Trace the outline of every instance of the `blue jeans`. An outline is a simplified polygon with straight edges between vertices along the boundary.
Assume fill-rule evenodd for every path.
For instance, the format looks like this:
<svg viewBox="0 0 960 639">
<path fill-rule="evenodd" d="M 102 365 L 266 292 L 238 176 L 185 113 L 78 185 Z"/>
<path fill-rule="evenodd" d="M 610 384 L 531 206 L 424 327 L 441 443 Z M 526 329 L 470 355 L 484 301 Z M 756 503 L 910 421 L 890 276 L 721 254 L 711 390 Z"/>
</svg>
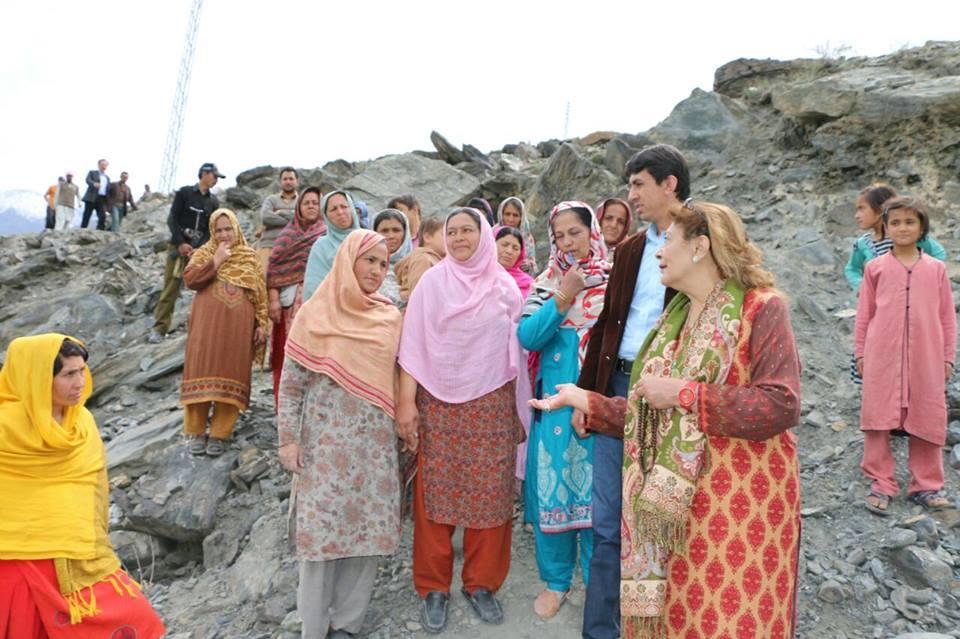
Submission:
<svg viewBox="0 0 960 639">
<path fill-rule="evenodd" d="M 112 207 L 111 214 L 111 226 L 110 230 L 114 232 L 120 231 L 123 216 L 122 214 L 123 212 L 121 207 L 117 205 Z"/>
<path fill-rule="evenodd" d="M 594 437 L 594 457 L 592 502 L 593 516 L 594 547 L 590 565 L 590 578 L 587 586 L 582 635 L 584 639 L 614 639 L 620 636 L 620 559 L 621 539 L 620 535 L 623 440 L 597 433 Z M 610 383 L 610 395 L 626 397 L 629 384 L 629 375 L 614 371 Z"/>
</svg>

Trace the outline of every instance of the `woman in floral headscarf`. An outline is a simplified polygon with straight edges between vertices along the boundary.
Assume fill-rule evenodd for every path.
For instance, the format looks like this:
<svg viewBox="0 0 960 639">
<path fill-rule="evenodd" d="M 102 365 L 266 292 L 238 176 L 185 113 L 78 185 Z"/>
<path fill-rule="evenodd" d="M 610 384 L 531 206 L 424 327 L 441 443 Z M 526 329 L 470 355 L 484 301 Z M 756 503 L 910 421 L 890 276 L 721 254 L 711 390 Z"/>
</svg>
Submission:
<svg viewBox="0 0 960 639">
<path fill-rule="evenodd" d="M 576 382 L 590 331 L 602 309 L 610 265 L 606 261 L 606 248 L 596 219 L 590 206 L 582 202 L 571 201 L 558 204 L 551 212 L 549 222 L 551 253 L 549 266 L 536 280 L 525 304 L 518 332 L 521 345 L 529 351 L 539 353 L 539 367 L 534 378 L 534 393 L 538 396 L 555 393 L 557 384 Z M 581 437 L 572 427 L 572 410 L 564 409 L 552 413 L 536 412 L 532 420 L 527 452 L 525 487 L 525 518 L 535 526 L 537 566 L 546 588 L 534 601 L 534 610 L 541 618 L 550 618 L 556 614 L 569 592 L 579 550 L 583 579 L 587 582 L 593 546 L 591 500 L 592 478 L 592 436 Z"/>
<path fill-rule="evenodd" d="M 183 275 L 186 285 L 197 292 L 191 307 L 180 401 L 185 408 L 184 427 L 192 454 L 216 457 L 225 451 L 224 443 L 232 432 L 240 411 L 246 410 L 249 404 L 252 365 L 255 360 L 262 362 L 265 352 L 267 317 L 267 295 L 262 263 L 257 252 L 247 244 L 233 211 L 221 208 L 211 214 L 209 223 L 211 239 L 193 253 Z M 212 408 L 209 441 L 207 423 Z"/>
</svg>

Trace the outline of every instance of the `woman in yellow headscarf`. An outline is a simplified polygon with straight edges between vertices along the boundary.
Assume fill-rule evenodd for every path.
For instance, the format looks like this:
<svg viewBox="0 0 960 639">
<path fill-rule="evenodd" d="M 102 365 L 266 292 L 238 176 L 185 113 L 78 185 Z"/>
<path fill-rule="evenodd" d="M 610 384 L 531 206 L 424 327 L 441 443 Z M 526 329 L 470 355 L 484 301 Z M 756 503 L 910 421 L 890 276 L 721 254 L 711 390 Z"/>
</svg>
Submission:
<svg viewBox="0 0 960 639">
<path fill-rule="evenodd" d="M 92 380 L 86 364 L 87 352 L 79 341 L 57 333 L 15 339 L 10 343 L 0 377 L 0 585 L 0 639 L 78 639 L 134 636 L 140 639 L 152 639 L 164 635 L 164 625 L 143 596 L 137 585 L 122 569 L 108 538 L 109 491 L 105 452 L 94 418 L 84 406 L 92 391 Z"/>
<path fill-rule="evenodd" d="M 192 304 L 189 321 L 181 396 L 185 412 L 184 427 L 192 454 L 216 457 L 224 452 L 224 441 L 229 438 L 240 412 L 249 406 L 252 364 L 254 360 L 263 361 L 267 322 L 267 298 L 265 278 L 260 257 L 246 242 L 236 217 L 231 210 L 220 208 L 211 214 L 209 223 L 211 239 L 193 254 L 183 274 L 185 284 L 197 292 Z M 208 440 L 207 423 L 212 406 L 213 411 Z"/>
</svg>

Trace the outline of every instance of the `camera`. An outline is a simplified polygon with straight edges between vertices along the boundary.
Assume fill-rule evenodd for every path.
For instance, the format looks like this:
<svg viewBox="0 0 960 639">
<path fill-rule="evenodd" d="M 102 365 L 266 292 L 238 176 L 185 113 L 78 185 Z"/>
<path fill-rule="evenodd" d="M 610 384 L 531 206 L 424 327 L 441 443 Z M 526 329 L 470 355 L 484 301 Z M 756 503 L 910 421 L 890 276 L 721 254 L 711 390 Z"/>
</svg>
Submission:
<svg viewBox="0 0 960 639">
<path fill-rule="evenodd" d="M 204 244 L 204 239 L 199 230 L 186 228 L 188 229 L 183 229 L 184 236 L 191 247 L 195 249 L 198 248 Z"/>
</svg>

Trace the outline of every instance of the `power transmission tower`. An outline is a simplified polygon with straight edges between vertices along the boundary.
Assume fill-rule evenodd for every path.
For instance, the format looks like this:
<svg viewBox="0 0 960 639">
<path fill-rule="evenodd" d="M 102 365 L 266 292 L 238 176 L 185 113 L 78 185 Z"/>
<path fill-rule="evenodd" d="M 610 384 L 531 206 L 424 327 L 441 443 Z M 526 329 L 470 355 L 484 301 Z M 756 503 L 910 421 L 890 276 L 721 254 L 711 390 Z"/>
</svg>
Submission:
<svg viewBox="0 0 960 639">
<path fill-rule="evenodd" d="M 568 139 L 569 127 L 571 104 L 569 100 L 566 103 L 565 111 L 564 124 L 564 129 L 563 138 L 564 140 Z"/>
<path fill-rule="evenodd" d="M 174 99 L 170 115 L 167 138 L 162 161 L 159 188 L 159 192 L 168 193 L 173 190 L 177 171 L 185 110 L 192 70 L 201 7 L 204 0 L 193 0 L 184 45 Z"/>
</svg>

